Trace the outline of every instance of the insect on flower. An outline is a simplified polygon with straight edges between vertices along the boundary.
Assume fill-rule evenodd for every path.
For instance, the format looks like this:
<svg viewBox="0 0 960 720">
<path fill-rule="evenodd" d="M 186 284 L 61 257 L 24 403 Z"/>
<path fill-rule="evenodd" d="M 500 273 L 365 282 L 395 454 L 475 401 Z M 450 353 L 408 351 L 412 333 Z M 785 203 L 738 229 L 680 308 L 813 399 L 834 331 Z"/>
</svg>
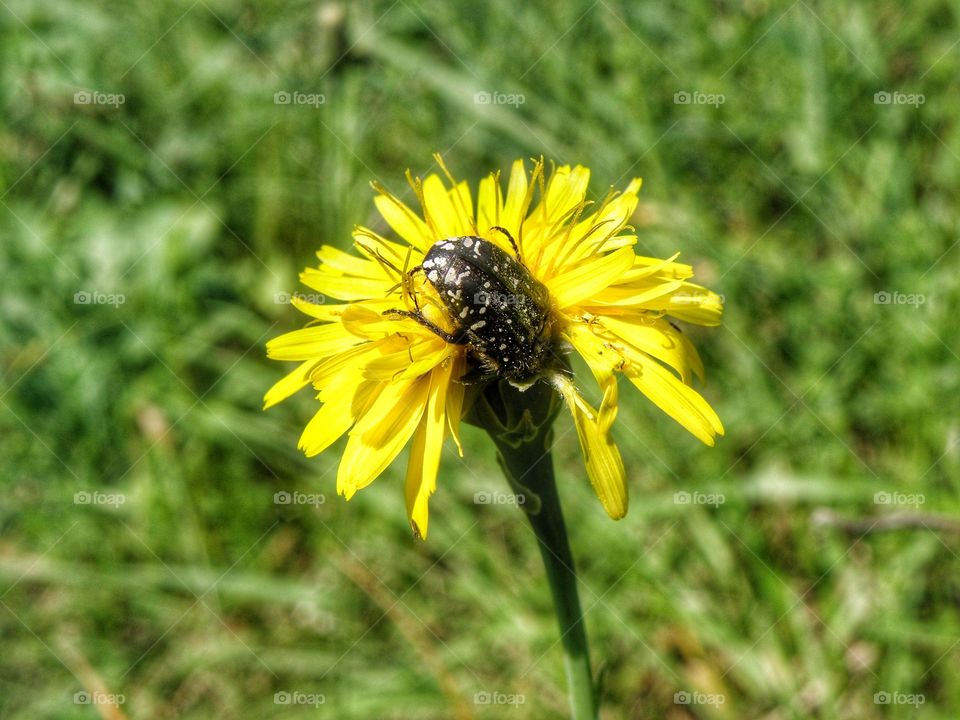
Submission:
<svg viewBox="0 0 960 720">
<path fill-rule="evenodd" d="M 318 252 L 319 266 L 302 272 L 301 282 L 334 302 L 314 304 L 295 296 L 292 304 L 313 319 L 312 324 L 269 341 L 268 357 L 300 363 L 265 394 L 267 408 L 311 384 L 321 405 L 304 430 L 298 446 L 311 457 L 348 435 L 338 469 L 337 491 L 348 499 L 381 475 L 409 442 L 410 450 L 404 493 L 414 535 L 426 538 L 429 498 L 435 490 L 444 441 L 450 436 L 463 456 L 459 433 L 467 384 L 501 379 L 523 389 L 543 380 L 556 390 L 572 414 L 589 478 L 606 512 L 615 520 L 626 514 L 628 492 L 623 464 L 611 431 L 618 409 L 618 377 L 623 376 L 658 407 L 709 446 L 724 429 L 714 410 L 693 387 L 693 376 L 703 379 L 703 364 L 690 340 L 671 321 L 718 326 L 723 307 L 719 295 L 691 282 L 692 268 L 675 260 L 644 257 L 633 252 L 637 237 L 628 223 L 636 207 L 639 179 L 593 203 L 586 196 L 590 173 L 585 167 L 559 166 L 548 172 L 541 159 L 528 172 L 522 160 L 514 162 L 504 191 L 499 172 L 486 176 L 473 196 L 468 183 L 455 181 L 438 154 L 436 160 L 449 184 L 434 173 L 422 180 L 406 174 L 421 209 L 417 212 L 380 184 L 374 184 L 376 207 L 392 231 L 392 238 L 365 227 L 355 228 L 353 254 L 325 244 Z M 597 408 L 580 393 L 585 378 L 573 378 L 562 355 L 574 351 L 584 359 L 601 392 Z"/>
<path fill-rule="evenodd" d="M 515 257 L 484 238 L 476 236 L 459 236 L 438 241 L 428 250 L 421 265 L 412 269 L 411 273 L 423 271 L 456 325 L 455 332 L 448 332 L 428 320 L 420 310 L 390 309 L 387 313 L 413 318 L 449 343 L 466 345 L 468 358 L 476 367 L 472 376 L 467 376 L 466 381 L 480 381 L 503 377 L 519 387 L 528 387 L 550 363 L 556 359 L 550 334 L 549 292 L 521 263 L 519 247 L 509 231 L 496 226 L 490 230 L 501 232 L 510 242 Z"/>
</svg>

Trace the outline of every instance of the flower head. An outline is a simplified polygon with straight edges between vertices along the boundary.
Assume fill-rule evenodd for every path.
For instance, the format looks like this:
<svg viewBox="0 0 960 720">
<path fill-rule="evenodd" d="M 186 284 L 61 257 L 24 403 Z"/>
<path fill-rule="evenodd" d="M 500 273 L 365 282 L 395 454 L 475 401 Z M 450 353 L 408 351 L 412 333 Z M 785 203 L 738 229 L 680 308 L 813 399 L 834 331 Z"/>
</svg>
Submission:
<svg viewBox="0 0 960 720">
<path fill-rule="evenodd" d="M 444 176 L 407 177 L 421 208 L 418 213 L 376 182 L 374 203 L 396 237 L 388 238 L 366 227 L 354 228 L 354 254 L 326 245 L 318 251 L 319 266 L 302 272 L 301 282 L 338 303 L 314 304 L 294 296 L 293 303 L 314 322 L 268 342 L 268 357 L 301 363 L 265 394 L 267 408 L 310 384 L 322 405 L 304 429 L 299 446 L 309 457 L 320 453 L 345 433 L 349 437 L 338 469 L 337 491 L 348 499 L 379 476 L 410 442 L 405 492 L 408 515 L 415 534 L 425 538 L 428 527 L 428 501 L 435 489 L 443 444 L 449 434 L 463 456 L 459 433 L 467 384 L 504 379 L 521 388 L 543 381 L 554 387 L 572 414 L 591 482 L 606 512 L 617 520 L 626 513 L 628 494 L 621 457 L 610 433 L 618 408 L 618 375 L 623 375 L 656 405 L 709 446 L 723 429 L 715 412 L 691 384 L 693 375 L 703 380 L 703 366 L 693 345 L 667 318 L 703 325 L 719 325 L 722 309 L 719 295 L 690 282 L 692 268 L 675 260 L 639 256 L 633 251 L 637 239 L 628 223 L 636 207 L 640 178 L 595 204 L 586 200 L 589 169 L 561 165 L 548 173 L 540 160 L 528 172 L 522 159 L 514 162 L 505 190 L 498 172 L 481 180 L 475 202 L 468 183 L 455 181 L 439 156 L 435 156 Z M 592 407 L 580 393 L 562 357 L 573 349 L 583 357 L 600 389 L 599 407 Z"/>
</svg>

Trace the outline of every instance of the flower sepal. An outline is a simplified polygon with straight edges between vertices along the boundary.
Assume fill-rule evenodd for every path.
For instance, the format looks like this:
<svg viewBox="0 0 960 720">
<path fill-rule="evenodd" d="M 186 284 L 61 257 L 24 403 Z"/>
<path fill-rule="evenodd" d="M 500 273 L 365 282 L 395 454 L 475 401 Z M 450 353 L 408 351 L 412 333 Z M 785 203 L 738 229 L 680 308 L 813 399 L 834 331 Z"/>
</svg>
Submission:
<svg viewBox="0 0 960 720">
<path fill-rule="evenodd" d="M 508 381 L 495 381 L 481 386 L 475 385 L 467 386 L 463 421 L 485 430 L 493 437 L 514 447 L 529 444 L 540 435 L 543 428 L 551 426 L 563 404 L 562 400 L 554 388 L 545 382 L 534 383 L 528 389 L 520 390 Z M 540 448 L 543 452 L 549 448 Z"/>
<path fill-rule="evenodd" d="M 522 500 L 522 508 L 529 514 L 540 513 L 540 497 L 534 482 L 536 474 L 528 475 L 530 469 L 545 460 L 549 463 L 553 436 L 552 425 L 563 403 L 558 393 L 547 382 L 538 382 L 523 391 L 506 381 L 496 381 L 483 386 L 469 386 L 465 405 L 468 409 L 463 421 L 487 431 L 498 450 L 498 461 L 515 495 Z"/>
</svg>

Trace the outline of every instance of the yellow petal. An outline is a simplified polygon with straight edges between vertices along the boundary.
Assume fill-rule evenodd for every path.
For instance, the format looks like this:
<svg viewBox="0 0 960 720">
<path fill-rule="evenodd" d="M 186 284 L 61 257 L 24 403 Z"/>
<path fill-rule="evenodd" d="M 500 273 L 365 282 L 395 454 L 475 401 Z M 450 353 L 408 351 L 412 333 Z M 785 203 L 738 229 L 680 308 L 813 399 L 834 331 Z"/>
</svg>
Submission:
<svg viewBox="0 0 960 720">
<path fill-rule="evenodd" d="M 671 296 L 668 304 L 662 304 L 662 308 L 670 315 L 686 322 L 706 326 L 720 326 L 723 309 L 723 299 L 715 293 L 692 283 L 683 283 L 683 287 Z"/>
<path fill-rule="evenodd" d="M 601 290 L 582 304 L 603 306 L 608 305 L 631 306 L 646 309 L 660 309 L 662 305 L 669 304 L 669 296 L 682 287 L 683 283 L 679 281 L 647 281 L 628 285 L 612 285 Z"/>
<path fill-rule="evenodd" d="M 638 178 L 633 180 L 623 192 L 608 200 L 596 211 L 577 223 L 569 233 L 558 237 L 554 254 L 558 257 L 551 265 L 561 270 L 567 265 L 572 264 L 601 251 L 608 252 L 618 247 L 631 246 L 636 243 L 636 236 L 631 234 L 617 237 L 617 233 L 626 225 L 636 208 L 641 180 Z"/>
<path fill-rule="evenodd" d="M 381 186 L 375 185 L 376 189 L 381 193 L 374 198 L 375 206 L 389 226 L 403 239 L 413 246 L 426 251 L 433 242 L 434 237 L 429 227 L 414 211 L 392 194 L 388 192 Z"/>
<path fill-rule="evenodd" d="M 424 214 L 435 234 L 434 238 L 441 239 L 467 234 L 461 214 L 453 202 L 451 193 L 447 190 L 439 176 L 434 174 L 427 177 L 423 182 L 423 194 L 425 206 Z"/>
<path fill-rule="evenodd" d="M 720 324 L 723 311 L 723 300 L 721 296 L 697 285 L 685 281 L 652 278 L 632 283 L 611 286 L 598 293 L 587 302 L 581 304 L 596 314 L 622 314 L 625 309 L 657 311 L 683 321 L 705 326 L 715 326 Z"/>
<path fill-rule="evenodd" d="M 575 321 L 566 326 L 563 333 L 564 339 L 572 345 L 583 358 L 601 386 L 610 374 L 621 367 L 624 361 L 623 355 L 610 343 L 601 338 L 588 323 Z M 602 330 L 602 326 L 597 329 Z"/>
<path fill-rule="evenodd" d="M 325 402 L 305 427 L 300 438 L 298 446 L 308 458 L 321 453 L 351 428 L 355 420 L 355 413 L 361 411 L 376 390 L 377 383 L 367 382 L 354 387 L 352 393 L 344 395 L 336 401 Z"/>
<path fill-rule="evenodd" d="M 677 332 L 677 336 L 684 349 L 685 355 L 690 366 L 694 374 L 701 382 L 705 382 L 705 369 L 701 358 L 698 351 L 689 338 L 681 332 Z"/>
<path fill-rule="evenodd" d="M 662 279 L 673 280 L 681 280 L 691 277 L 693 273 L 692 266 L 674 262 L 680 254 L 679 252 L 666 259 L 653 258 L 642 256 L 636 256 L 634 260 L 634 268 L 623 276 L 623 282 L 627 283 L 656 276 Z"/>
<path fill-rule="evenodd" d="M 349 334 L 341 323 L 329 323 L 322 325 L 309 327 L 287 333 L 271 340 L 266 345 L 268 357 L 273 359 L 302 361 L 322 359 L 343 350 L 347 350 L 361 340 Z"/>
<path fill-rule="evenodd" d="M 354 255 L 332 246 L 324 245 L 316 254 L 325 268 L 342 274 L 383 280 L 384 274 L 381 266 L 372 260 Z"/>
<path fill-rule="evenodd" d="M 436 337 L 432 332 L 411 318 L 387 313 L 390 309 L 402 309 L 403 303 L 399 297 L 382 301 L 367 301 L 350 305 L 344 312 L 342 316 L 342 323 L 348 332 L 359 337 L 377 339 L 389 334 L 404 334 L 417 337 L 430 335 Z"/>
<path fill-rule="evenodd" d="M 557 223 L 584 201 L 590 177 L 590 170 L 579 165 L 572 169 L 568 166 L 557 167 L 551 175 L 546 185 L 546 198 L 535 208 L 530 212 L 529 221 L 547 226 Z"/>
<path fill-rule="evenodd" d="M 428 404 L 412 443 L 405 485 L 405 495 L 408 514 L 415 535 L 426 540 L 428 529 L 428 506 L 430 497 L 436 489 L 436 481 L 441 458 L 443 443 L 446 433 L 446 395 L 451 383 L 452 362 L 434 369 L 431 374 Z"/>
<path fill-rule="evenodd" d="M 334 397 L 346 392 L 352 392 L 352 388 L 361 383 L 363 369 L 370 360 L 385 352 L 392 351 L 403 340 L 389 336 L 377 340 L 361 343 L 326 360 L 311 373 L 311 380 L 314 386 L 319 392 L 319 399 L 325 402 L 334 401 Z"/>
<path fill-rule="evenodd" d="M 617 410 L 617 396 L 616 375 L 610 374 L 605 384 L 604 395 L 599 414 L 582 399 L 571 381 L 567 378 L 558 379 L 557 386 L 572 413 L 590 481 L 605 510 L 612 519 L 621 519 L 626 514 L 628 506 L 628 495 L 623 464 L 619 451 L 609 432 Z"/>
<path fill-rule="evenodd" d="M 292 305 L 305 314 L 311 317 L 328 322 L 338 320 L 342 314 L 349 306 L 348 304 L 318 304 L 298 295 L 293 295 L 290 299 Z"/>
<path fill-rule="evenodd" d="M 460 352 L 452 356 L 450 360 L 451 366 L 451 377 L 453 381 L 448 388 L 446 399 L 446 416 L 449 430 L 458 449 L 458 453 L 461 458 L 464 454 L 459 430 L 465 394 L 465 385 L 459 381 L 465 372 L 466 358 L 464 353 Z"/>
<path fill-rule="evenodd" d="M 435 336 L 419 342 L 411 343 L 399 351 L 384 355 L 368 363 L 364 370 L 364 377 L 373 380 L 388 380 L 411 379 L 428 372 L 442 364 L 453 351 L 452 347 Z"/>
<path fill-rule="evenodd" d="M 459 234 L 464 235 L 469 234 L 476 235 L 478 231 L 476 225 L 473 210 L 472 199 L 469 184 L 465 181 L 461 181 L 452 188 L 449 192 L 452 204 L 457 212 L 459 220 Z"/>
<path fill-rule="evenodd" d="M 425 540 L 428 530 L 428 512 L 429 496 L 434 490 L 429 490 L 425 497 L 421 496 L 421 489 L 424 485 L 424 476 L 427 470 L 425 466 L 425 458 L 427 451 L 427 436 L 429 423 L 423 418 L 417 428 L 411 441 L 404 491 L 407 513 L 410 524 L 416 539 Z"/>
<path fill-rule="evenodd" d="M 519 236 L 521 224 L 528 208 L 531 197 L 528 191 L 528 180 L 522 159 L 518 159 L 513 163 L 509 180 L 505 203 L 502 215 L 501 225 L 511 232 L 515 237 Z"/>
<path fill-rule="evenodd" d="M 640 353 L 628 353 L 629 361 L 623 371 L 630 381 L 656 405 L 709 447 L 715 444 L 715 436 L 725 433 L 720 419 L 704 398 L 656 361 Z"/>
<path fill-rule="evenodd" d="M 353 234 L 354 244 L 363 256 L 375 262 L 387 271 L 384 267 L 388 262 L 393 267 L 388 275 L 396 281 L 397 275 L 396 270 L 406 272 L 421 262 L 423 257 L 423 251 L 419 248 L 409 244 L 401 244 L 387 239 L 367 227 L 358 225 L 354 227 Z"/>
<path fill-rule="evenodd" d="M 323 294 L 340 300 L 353 301 L 384 297 L 396 283 L 385 276 L 378 278 L 362 278 L 343 275 L 322 268 L 308 268 L 301 273 L 299 277 L 301 282 L 311 288 Z"/>
<path fill-rule="evenodd" d="M 433 154 L 435 161 L 447 178 L 451 185 L 451 190 L 448 191 L 451 203 L 458 218 L 458 235 L 464 235 L 468 234 L 477 235 L 478 232 L 474 216 L 469 184 L 465 181 L 457 182 L 447 167 L 442 156 L 438 153 Z"/>
<path fill-rule="evenodd" d="M 633 266 L 634 253 L 632 247 L 625 247 L 605 255 L 597 256 L 581 263 L 557 276 L 547 279 L 546 284 L 557 307 L 564 308 L 593 297 L 606 288 L 625 272 Z"/>
<path fill-rule="evenodd" d="M 695 351 L 691 357 L 692 344 L 685 343 L 682 335 L 667 322 L 650 316 L 637 313 L 632 315 L 610 316 L 599 316 L 601 326 L 610 331 L 620 340 L 670 366 L 678 372 L 685 383 L 690 384 L 691 365 L 698 371 L 703 371 Z"/>
<path fill-rule="evenodd" d="M 286 399 L 307 385 L 310 381 L 310 374 L 313 368 L 319 364 L 319 360 L 311 359 L 304 362 L 270 388 L 264 396 L 264 409 L 267 409 Z"/>
<path fill-rule="evenodd" d="M 503 200 L 501 193 L 498 174 L 493 173 L 480 181 L 478 196 L 478 208 L 477 215 L 478 229 L 480 233 L 487 233 L 492 226 L 502 226 L 501 215 L 503 211 Z"/>
<path fill-rule="evenodd" d="M 338 469 L 337 486 L 338 493 L 349 499 L 359 490 L 367 486 L 386 469 L 410 438 L 423 414 L 430 382 L 421 380 L 388 383 L 374 403 L 368 408 L 352 429 Z"/>
</svg>

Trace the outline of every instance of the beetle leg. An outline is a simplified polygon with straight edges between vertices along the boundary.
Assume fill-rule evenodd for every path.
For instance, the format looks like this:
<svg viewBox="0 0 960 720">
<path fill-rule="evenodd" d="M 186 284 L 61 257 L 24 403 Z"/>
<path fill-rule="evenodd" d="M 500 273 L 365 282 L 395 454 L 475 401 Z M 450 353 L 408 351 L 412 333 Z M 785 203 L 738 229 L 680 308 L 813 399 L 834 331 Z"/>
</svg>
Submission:
<svg viewBox="0 0 960 720">
<path fill-rule="evenodd" d="M 423 271 L 422 265 L 417 265 L 408 272 L 405 276 L 409 284 L 407 290 L 412 300 L 417 313 L 420 315 L 421 311 L 418 300 L 417 295 L 413 290 L 412 285 L 413 275 L 418 271 Z"/>
<path fill-rule="evenodd" d="M 389 295 L 399 288 L 402 288 L 404 296 L 409 295 L 413 298 L 416 307 L 416 299 L 415 295 L 410 288 L 410 281 L 412 277 L 412 274 L 418 270 L 422 270 L 422 266 L 418 265 L 411 269 L 409 273 L 402 272 L 400 282 L 399 282 L 391 287 L 385 293 Z M 419 312 L 419 307 L 416 308 Z"/>
<path fill-rule="evenodd" d="M 404 272 L 401 277 L 401 284 L 404 296 L 405 298 L 408 294 L 412 299 L 417 312 L 421 312 L 417 301 L 416 294 L 412 289 L 411 283 L 414 273 L 423 269 L 421 265 L 417 265 L 408 272 Z"/>
<path fill-rule="evenodd" d="M 473 368 L 460 377 L 457 381 L 464 385 L 477 385 L 487 382 L 496 378 L 495 373 L 484 372 L 479 368 Z"/>
<path fill-rule="evenodd" d="M 467 344 L 467 338 L 462 334 L 455 334 L 449 333 L 433 323 L 421 314 L 423 313 L 399 309 L 391 309 L 383 312 L 382 315 L 394 315 L 411 318 L 423 326 L 430 330 L 450 344 L 456 344 L 460 345 Z"/>
</svg>

